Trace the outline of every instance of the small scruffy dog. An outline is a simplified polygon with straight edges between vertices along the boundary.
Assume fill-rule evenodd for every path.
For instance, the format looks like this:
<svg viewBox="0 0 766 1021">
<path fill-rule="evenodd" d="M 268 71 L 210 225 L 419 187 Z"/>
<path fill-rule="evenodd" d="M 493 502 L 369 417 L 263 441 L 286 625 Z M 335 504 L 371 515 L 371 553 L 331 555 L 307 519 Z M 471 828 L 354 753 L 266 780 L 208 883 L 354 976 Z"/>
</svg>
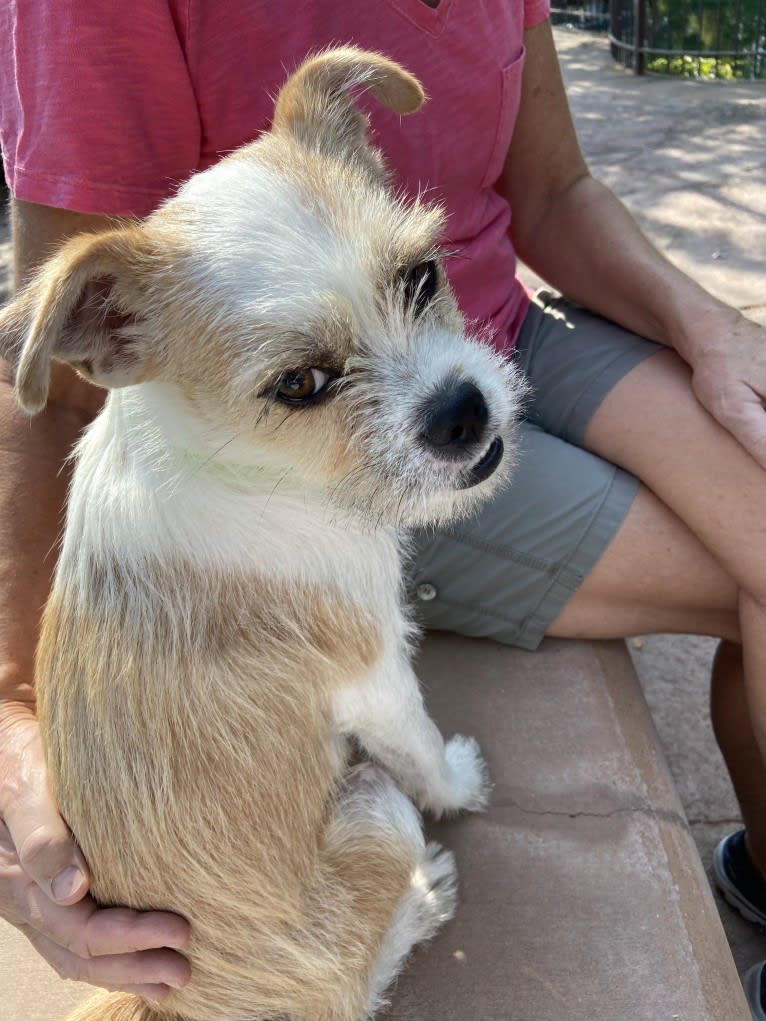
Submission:
<svg viewBox="0 0 766 1021">
<path fill-rule="evenodd" d="M 441 211 L 395 197 L 352 95 L 365 88 L 399 114 L 418 109 L 424 96 L 416 79 L 382 56 L 344 47 L 309 59 L 287 82 L 277 100 L 272 131 L 184 184 L 176 196 L 143 222 L 70 240 L 0 317 L 1 351 L 14 367 L 18 401 L 31 414 L 45 405 L 52 357 L 112 392 L 78 447 L 62 550 L 38 653 L 39 710 L 54 793 L 92 869 L 92 892 L 100 903 L 175 910 L 191 922 L 191 982 L 158 1006 L 124 993 L 99 995 L 75 1014 L 79 1021 L 274 1021 L 355 1021 L 373 1012 L 414 944 L 432 935 L 454 908 L 455 870 L 450 854 L 424 842 L 417 806 L 436 815 L 485 806 L 488 780 L 475 741 L 455 736 L 446 745 L 424 709 L 410 661 L 411 625 L 402 609 L 398 525 L 442 522 L 471 510 L 494 491 L 505 473 L 521 385 L 512 368 L 466 331 L 436 254 Z M 349 765 L 360 747 L 372 763 Z"/>
</svg>

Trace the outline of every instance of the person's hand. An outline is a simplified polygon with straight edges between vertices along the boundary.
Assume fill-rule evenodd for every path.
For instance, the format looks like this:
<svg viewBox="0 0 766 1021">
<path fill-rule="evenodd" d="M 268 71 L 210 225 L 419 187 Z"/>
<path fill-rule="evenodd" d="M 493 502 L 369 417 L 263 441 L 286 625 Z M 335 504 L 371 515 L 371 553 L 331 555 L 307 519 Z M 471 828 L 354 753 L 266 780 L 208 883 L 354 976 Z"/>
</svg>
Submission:
<svg viewBox="0 0 766 1021">
<path fill-rule="evenodd" d="M 160 1002 L 172 987 L 182 987 L 190 977 L 190 964 L 179 952 L 190 938 L 188 924 L 182 917 L 166 912 L 138 912 L 121 908 L 100 909 L 88 894 L 88 868 L 57 808 L 49 788 L 37 722 L 31 711 L 23 705 L 6 703 L 0 706 L 0 915 L 22 931 L 60 976 L 115 990 L 131 991 Z"/>
<path fill-rule="evenodd" d="M 697 399 L 718 422 L 729 431 L 762 467 L 766 468 L 766 330 L 730 309 L 699 321 L 696 337 L 692 323 L 689 342 L 680 351 L 693 369 L 692 386 Z"/>
</svg>

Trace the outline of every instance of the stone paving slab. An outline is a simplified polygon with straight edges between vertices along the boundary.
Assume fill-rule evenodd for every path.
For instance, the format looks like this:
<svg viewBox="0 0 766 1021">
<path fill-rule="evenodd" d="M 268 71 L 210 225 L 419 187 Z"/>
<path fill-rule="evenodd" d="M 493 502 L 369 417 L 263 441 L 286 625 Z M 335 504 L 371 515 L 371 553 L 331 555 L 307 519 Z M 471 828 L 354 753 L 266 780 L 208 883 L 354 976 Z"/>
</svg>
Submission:
<svg viewBox="0 0 766 1021">
<path fill-rule="evenodd" d="M 745 1021 L 748 1014 L 712 898 L 649 716 L 622 642 L 545 641 L 536 654 L 447 635 L 427 641 L 420 663 L 431 709 L 445 734 L 457 729 L 476 735 L 486 753 L 495 788 L 488 813 L 432 828 L 432 834 L 456 852 L 461 875 L 461 906 L 455 918 L 430 948 L 418 954 L 400 981 L 391 1010 L 381 1021 L 562 1021 L 672 1021 Z"/>
</svg>

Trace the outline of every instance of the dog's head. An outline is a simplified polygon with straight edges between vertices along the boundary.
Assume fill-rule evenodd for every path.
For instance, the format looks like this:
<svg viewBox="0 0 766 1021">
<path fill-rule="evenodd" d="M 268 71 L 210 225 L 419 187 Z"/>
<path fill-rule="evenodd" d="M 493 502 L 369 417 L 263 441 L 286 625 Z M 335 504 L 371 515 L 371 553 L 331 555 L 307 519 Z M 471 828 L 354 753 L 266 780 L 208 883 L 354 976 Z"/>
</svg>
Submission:
<svg viewBox="0 0 766 1021">
<path fill-rule="evenodd" d="M 185 183 L 175 197 L 144 221 L 99 235 L 81 235 L 63 246 L 0 317 L 0 351 L 14 366 L 18 402 L 31 413 L 46 404 L 51 358 L 67 362 L 94 383 L 112 388 L 142 383 L 171 397 L 175 415 L 195 421 L 193 444 L 213 451 L 226 443 L 226 458 L 271 469 L 330 495 L 335 502 L 383 520 L 425 521 L 467 510 L 503 476 L 513 446 L 512 425 L 524 389 L 512 367 L 467 333 L 438 257 L 443 214 L 437 207 L 400 200 L 390 187 L 381 156 L 367 141 L 367 120 L 355 104 L 355 92 L 367 89 L 395 113 L 415 111 L 424 98 L 416 79 L 382 56 L 346 47 L 311 58 L 291 76 L 278 97 L 271 131 Z"/>
</svg>

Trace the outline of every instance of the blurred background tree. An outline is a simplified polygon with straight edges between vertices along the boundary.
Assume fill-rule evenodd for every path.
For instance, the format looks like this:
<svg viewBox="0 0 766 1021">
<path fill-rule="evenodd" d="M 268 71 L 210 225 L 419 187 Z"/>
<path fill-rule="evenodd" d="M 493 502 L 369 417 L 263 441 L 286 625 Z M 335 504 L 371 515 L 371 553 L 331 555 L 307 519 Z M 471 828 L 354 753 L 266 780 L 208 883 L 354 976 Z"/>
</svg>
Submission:
<svg viewBox="0 0 766 1021">
<path fill-rule="evenodd" d="M 640 69 L 652 72 L 704 78 L 766 78 L 766 0 L 553 0 L 552 17 L 555 23 L 610 33 L 614 57 L 629 66 L 634 63 L 634 46 L 641 49 Z"/>
</svg>

